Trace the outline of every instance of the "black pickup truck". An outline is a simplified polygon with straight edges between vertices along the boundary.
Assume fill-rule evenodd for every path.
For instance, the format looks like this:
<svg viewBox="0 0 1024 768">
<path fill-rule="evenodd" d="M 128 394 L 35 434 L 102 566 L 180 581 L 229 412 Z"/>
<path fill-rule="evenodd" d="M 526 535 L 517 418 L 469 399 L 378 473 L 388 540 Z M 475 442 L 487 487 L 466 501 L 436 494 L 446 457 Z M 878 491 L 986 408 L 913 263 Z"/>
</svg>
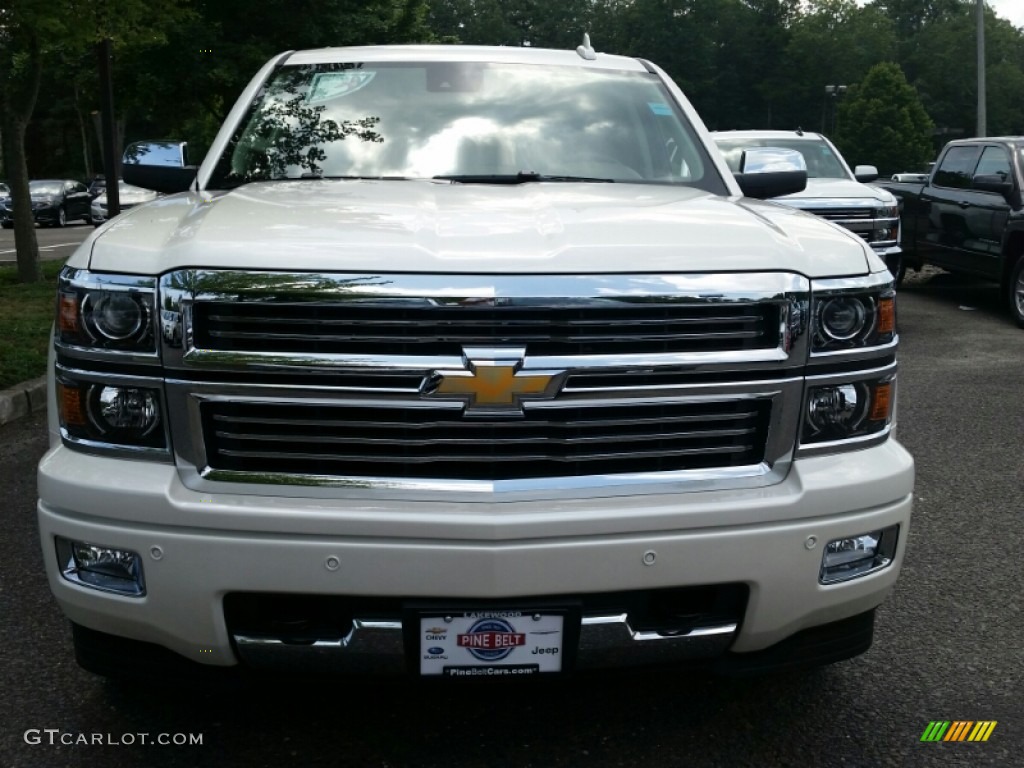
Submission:
<svg viewBox="0 0 1024 768">
<path fill-rule="evenodd" d="M 901 223 L 904 266 L 919 269 L 925 264 L 931 264 L 952 272 L 968 274 L 998 281 L 1004 290 L 1011 313 L 1018 324 L 1024 328 L 1024 166 L 1024 136 L 958 140 L 946 144 L 926 183 L 875 182 L 895 195 L 901 200 Z"/>
</svg>

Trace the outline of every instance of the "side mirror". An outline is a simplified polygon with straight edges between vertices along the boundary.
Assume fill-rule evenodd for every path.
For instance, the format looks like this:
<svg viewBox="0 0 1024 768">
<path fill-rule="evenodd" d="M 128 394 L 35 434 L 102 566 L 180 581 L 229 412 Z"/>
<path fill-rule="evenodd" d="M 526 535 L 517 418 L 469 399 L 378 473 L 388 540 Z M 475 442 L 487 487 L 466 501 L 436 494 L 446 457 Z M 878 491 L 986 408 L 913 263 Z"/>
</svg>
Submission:
<svg viewBox="0 0 1024 768">
<path fill-rule="evenodd" d="M 854 176 L 857 181 L 863 183 L 869 183 L 879 179 L 879 173 L 876 166 L 868 165 L 858 165 L 854 170 Z"/>
<path fill-rule="evenodd" d="M 806 163 L 802 154 L 798 151 L 778 148 L 757 148 L 743 151 L 740 162 L 740 172 L 733 174 L 745 196 L 760 199 L 766 199 L 799 192 L 806 188 L 807 178 Z"/>
<path fill-rule="evenodd" d="M 980 191 L 996 193 L 1005 196 L 1010 194 L 1013 190 L 1013 183 L 1000 174 L 981 174 L 973 177 L 971 188 Z"/>
<path fill-rule="evenodd" d="M 187 143 L 178 141 L 144 141 L 131 144 L 125 151 L 122 162 L 122 176 L 126 183 L 160 192 L 171 193 L 187 190 L 193 184 L 197 171 L 197 166 L 188 164 Z"/>
</svg>

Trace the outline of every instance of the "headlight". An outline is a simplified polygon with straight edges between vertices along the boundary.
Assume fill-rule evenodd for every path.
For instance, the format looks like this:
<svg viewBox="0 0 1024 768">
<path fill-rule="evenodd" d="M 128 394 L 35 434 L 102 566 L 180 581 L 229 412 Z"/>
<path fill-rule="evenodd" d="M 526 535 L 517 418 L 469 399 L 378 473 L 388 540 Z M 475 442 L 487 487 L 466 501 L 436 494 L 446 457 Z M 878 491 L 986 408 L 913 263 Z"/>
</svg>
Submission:
<svg viewBox="0 0 1024 768">
<path fill-rule="evenodd" d="M 871 242 L 887 242 L 899 240 L 899 207 L 896 203 L 876 209 L 874 213 L 875 225 L 871 237 Z"/>
<path fill-rule="evenodd" d="M 92 352 L 108 357 L 110 352 L 133 352 L 156 358 L 157 352 L 154 328 L 155 278 L 95 273 L 65 268 L 60 277 L 58 300 L 57 335 L 58 349 L 69 353 L 68 347 L 75 348 L 79 353 Z"/>
<path fill-rule="evenodd" d="M 808 379 L 804 418 L 800 442 L 802 452 L 807 453 L 810 448 L 818 453 L 851 448 L 862 447 L 864 443 L 884 439 L 889 433 L 893 420 L 896 389 L 895 362 L 881 370 L 853 375 L 847 374 L 813 377 Z"/>
<path fill-rule="evenodd" d="M 865 280 L 830 280 L 814 281 L 812 288 L 813 297 L 812 312 L 813 323 L 812 354 L 832 353 L 887 346 L 896 340 L 895 294 L 891 275 L 886 272 L 873 274 Z"/>
<path fill-rule="evenodd" d="M 83 381 L 67 373 L 59 372 L 57 386 L 58 413 L 62 432 L 71 443 L 88 448 L 162 451 L 167 445 L 161 401 L 161 390 L 156 386 L 140 386 L 115 381 Z"/>
</svg>

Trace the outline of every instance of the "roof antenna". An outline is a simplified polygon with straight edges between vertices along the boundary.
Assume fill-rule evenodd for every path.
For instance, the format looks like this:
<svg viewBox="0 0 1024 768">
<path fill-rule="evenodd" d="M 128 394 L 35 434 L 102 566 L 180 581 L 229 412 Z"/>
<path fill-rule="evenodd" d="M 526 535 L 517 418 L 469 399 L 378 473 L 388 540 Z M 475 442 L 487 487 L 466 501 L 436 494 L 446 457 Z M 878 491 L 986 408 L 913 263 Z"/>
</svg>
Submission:
<svg viewBox="0 0 1024 768">
<path fill-rule="evenodd" d="M 585 60 L 596 60 L 596 52 L 591 46 L 590 38 L 588 33 L 584 33 L 582 45 L 577 47 L 576 51 L 579 56 Z"/>
<path fill-rule="evenodd" d="M 799 127 L 796 130 L 796 134 L 799 136 L 803 136 L 804 134 L 803 130 L 801 126 L 797 126 Z"/>
</svg>

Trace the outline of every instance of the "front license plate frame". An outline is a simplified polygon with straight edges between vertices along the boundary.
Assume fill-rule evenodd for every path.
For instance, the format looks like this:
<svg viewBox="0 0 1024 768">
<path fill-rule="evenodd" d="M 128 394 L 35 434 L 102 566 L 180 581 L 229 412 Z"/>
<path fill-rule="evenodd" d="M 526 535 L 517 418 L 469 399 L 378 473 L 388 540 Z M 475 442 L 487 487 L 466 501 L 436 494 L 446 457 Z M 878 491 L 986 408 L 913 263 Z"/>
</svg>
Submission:
<svg viewBox="0 0 1024 768">
<path fill-rule="evenodd" d="M 468 605 L 419 606 L 407 612 L 404 626 L 408 628 L 406 641 L 410 662 L 410 671 L 417 677 L 429 679 L 517 679 L 561 676 L 572 669 L 579 635 L 580 607 L 564 604 L 530 603 L 513 605 L 474 604 Z"/>
</svg>

